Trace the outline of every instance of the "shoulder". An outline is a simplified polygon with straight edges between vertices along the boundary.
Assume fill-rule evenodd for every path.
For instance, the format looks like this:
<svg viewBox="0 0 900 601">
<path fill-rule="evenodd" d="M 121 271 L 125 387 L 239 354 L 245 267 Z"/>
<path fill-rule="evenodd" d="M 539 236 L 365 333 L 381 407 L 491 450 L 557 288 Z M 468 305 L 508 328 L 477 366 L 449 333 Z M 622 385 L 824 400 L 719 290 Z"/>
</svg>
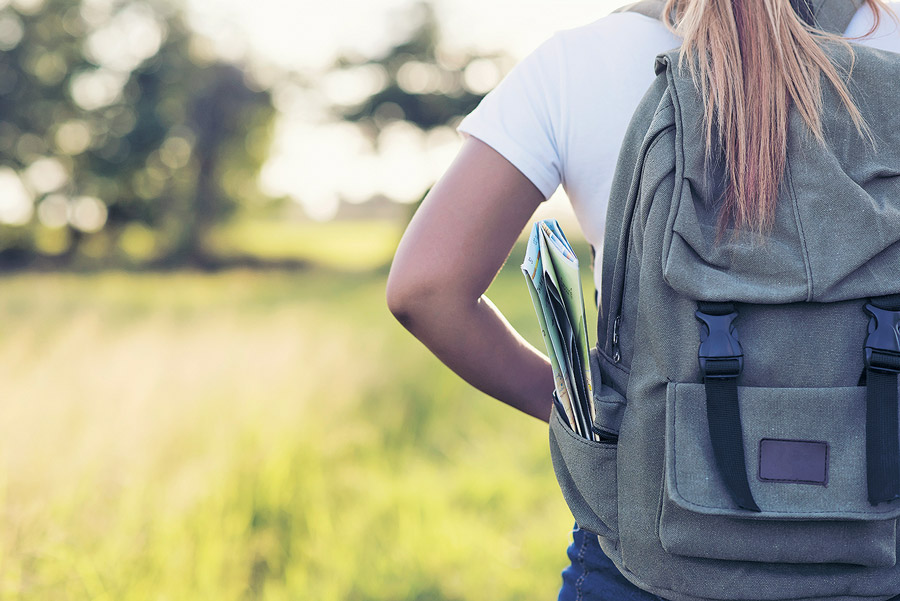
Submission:
<svg viewBox="0 0 900 601">
<path fill-rule="evenodd" d="M 516 65 L 507 75 L 485 104 L 501 102 L 517 104 L 529 99 L 541 102 L 553 111 L 561 108 L 572 100 L 572 94 L 577 93 L 575 102 L 597 96 L 617 96 L 623 89 L 634 85 L 645 88 L 653 77 L 655 58 L 658 54 L 679 46 L 681 41 L 658 20 L 633 12 L 611 13 L 586 25 L 556 32 Z"/>
<path fill-rule="evenodd" d="M 555 61 L 563 78 L 571 82 L 594 83 L 605 81 L 610 84 L 626 84 L 632 81 L 644 83 L 653 77 L 655 57 L 660 53 L 680 46 L 681 40 L 670 31 L 658 20 L 633 12 L 613 13 L 586 25 L 558 32 L 543 45 L 541 49 L 547 59 Z"/>
<path fill-rule="evenodd" d="M 680 45 L 680 40 L 658 20 L 633 12 L 611 13 L 586 25 L 556 32 L 553 38 L 561 49 L 569 55 L 575 55 L 600 51 L 603 55 L 593 55 L 595 59 L 613 59 L 627 61 L 630 55 L 622 52 L 628 50 L 644 50 L 648 52 L 658 52 L 660 48 L 667 49 Z"/>
<path fill-rule="evenodd" d="M 659 41 L 668 41 L 674 36 L 661 21 L 635 12 L 621 12 L 610 14 L 583 26 L 557 32 L 554 37 L 559 39 L 560 43 L 571 45 L 583 45 L 611 47 L 630 47 L 647 45 Z"/>
</svg>

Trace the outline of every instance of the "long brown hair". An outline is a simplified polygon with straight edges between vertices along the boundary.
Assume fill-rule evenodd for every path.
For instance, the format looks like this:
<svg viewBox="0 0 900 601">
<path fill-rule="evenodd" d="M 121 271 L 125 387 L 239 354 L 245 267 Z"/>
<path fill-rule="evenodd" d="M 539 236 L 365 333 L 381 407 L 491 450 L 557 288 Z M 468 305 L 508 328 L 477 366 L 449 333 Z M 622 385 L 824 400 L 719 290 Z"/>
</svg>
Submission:
<svg viewBox="0 0 900 601">
<path fill-rule="evenodd" d="M 845 80 L 849 75 L 831 62 L 821 46 L 829 41 L 844 46 L 852 57 L 852 49 L 846 39 L 808 25 L 793 8 L 790 0 L 666 0 L 663 20 L 668 28 L 683 39 L 679 66 L 687 59 L 692 77 L 706 102 L 705 112 L 707 162 L 715 142 L 723 149 L 728 180 L 720 212 L 719 228 L 720 238 L 726 227 L 747 228 L 761 234 L 770 230 L 786 160 L 788 114 L 792 102 L 816 139 L 824 143 L 821 119 L 822 101 L 820 79 L 823 74 L 835 89 L 860 135 L 874 142 L 867 125 L 848 91 Z M 874 23 L 867 35 L 879 27 L 880 8 L 896 16 L 882 0 L 865 0 L 875 15 Z"/>
</svg>

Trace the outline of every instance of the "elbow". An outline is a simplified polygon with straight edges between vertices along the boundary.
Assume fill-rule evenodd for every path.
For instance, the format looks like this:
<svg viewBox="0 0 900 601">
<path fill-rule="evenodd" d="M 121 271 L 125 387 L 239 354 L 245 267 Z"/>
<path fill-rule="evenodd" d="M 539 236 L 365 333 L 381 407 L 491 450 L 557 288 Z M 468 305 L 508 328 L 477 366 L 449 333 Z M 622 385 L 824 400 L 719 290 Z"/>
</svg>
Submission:
<svg viewBox="0 0 900 601">
<path fill-rule="evenodd" d="M 389 276 L 385 291 L 387 307 L 393 316 L 405 327 L 409 329 L 416 313 L 426 302 L 427 293 L 423 290 L 421 285 L 407 278 L 402 277 L 392 270 Z"/>
<path fill-rule="evenodd" d="M 385 293 L 387 306 L 392 315 L 408 330 L 416 336 L 432 324 L 441 320 L 443 315 L 455 308 L 456 301 L 453 292 L 443 283 L 425 275 L 413 276 L 392 271 L 388 278 Z"/>
<path fill-rule="evenodd" d="M 391 268 L 385 288 L 385 298 L 387 307 L 393 316 L 408 330 L 415 336 L 443 323 L 449 314 L 459 315 L 478 303 L 481 293 L 475 292 L 463 281 L 448 274 L 437 265 L 419 262 L 407 261 L 397 258 Z"/>
<path fill-rule="evenodd" d="M 386 301 L 388 309 L 391 313 L 401 324 L 405 325 L 409 322 L 411 303 L 407 293 L 401 288 L 394 284 L 389 280 L 385 291 Z"/>
</svg>

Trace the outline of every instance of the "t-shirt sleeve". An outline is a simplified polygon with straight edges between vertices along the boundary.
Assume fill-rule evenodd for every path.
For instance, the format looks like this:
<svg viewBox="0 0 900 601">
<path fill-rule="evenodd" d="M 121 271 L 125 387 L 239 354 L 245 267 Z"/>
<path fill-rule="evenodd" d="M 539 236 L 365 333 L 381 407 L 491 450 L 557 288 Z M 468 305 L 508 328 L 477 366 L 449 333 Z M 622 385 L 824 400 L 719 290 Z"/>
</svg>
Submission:
<svg viewBox="0 0 900 601">
<path fill-rule="evenodd" d="M 514 67 L 494 90 L 487 94 L 477 107 L 463 119 L 457 129 L 461 133 L 473 136 L 490 146 L 508 160 L 538 188 L 547 200 L 560 185 L 562 171 L 557 134 L 560 110 L 561 84 L 560 46 L 558 35 L 549 39 Z"/>
</svg>

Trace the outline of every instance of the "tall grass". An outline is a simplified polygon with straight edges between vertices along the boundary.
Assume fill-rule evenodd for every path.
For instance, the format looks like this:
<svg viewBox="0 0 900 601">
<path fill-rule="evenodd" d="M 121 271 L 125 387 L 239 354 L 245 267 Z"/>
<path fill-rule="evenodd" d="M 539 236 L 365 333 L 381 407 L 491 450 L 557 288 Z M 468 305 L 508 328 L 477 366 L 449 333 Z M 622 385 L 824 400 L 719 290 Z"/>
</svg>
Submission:
<svg viewBox="0 0 900 601">
<path fill-rule="evenodd" d="M 572 520 L 553 481 L 543 425 L 473 391 L 433 359 L 389 317 L 383 303 L 383 275 L 312 272 L 297 274 L 235 272 L 216 275 L 25 275 L 5 277 L 0 287 L 0 599 L 187 600 L 535 600 L 555 598 Z M 524 284 L 515 269 L 504 269 L 491 295 L 533 342 L 540 343 Z"/>
</svg>

